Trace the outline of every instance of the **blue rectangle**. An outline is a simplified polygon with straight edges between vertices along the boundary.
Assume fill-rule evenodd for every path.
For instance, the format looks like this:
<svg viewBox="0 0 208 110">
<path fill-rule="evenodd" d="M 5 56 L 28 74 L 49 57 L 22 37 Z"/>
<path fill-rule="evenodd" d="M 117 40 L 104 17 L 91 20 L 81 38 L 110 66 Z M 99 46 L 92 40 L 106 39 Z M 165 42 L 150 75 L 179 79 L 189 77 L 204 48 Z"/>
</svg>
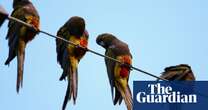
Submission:
<svg viewBox="0 0 208 110">
<path fill-rule="evenodd" d="M 208 110 L 208 81 L 134 81 L 133 94 L 133 110 Z"/>
</svg>

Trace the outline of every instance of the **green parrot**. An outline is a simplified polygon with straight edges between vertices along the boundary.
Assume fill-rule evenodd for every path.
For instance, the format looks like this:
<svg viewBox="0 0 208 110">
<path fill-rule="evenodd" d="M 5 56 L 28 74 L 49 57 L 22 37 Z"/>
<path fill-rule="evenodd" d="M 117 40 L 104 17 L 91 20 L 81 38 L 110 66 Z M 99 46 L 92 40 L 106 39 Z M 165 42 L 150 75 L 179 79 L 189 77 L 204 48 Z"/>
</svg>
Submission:
<svg viewBox="0 0 208 110">
<path fill-rule="evenodd" d="M 68 84 L 66 93 L 62 108 L 62 110 L 65 110 L 68 100 L 70 100 L 73 95 L 73 99 L 74 105 L 76 102 L 78 87 L 78 64 L 79 62 L 83 57 L 85 55 L 88 44 L 88 38 L 89 36 L 87 31 L 85 28 L 85 22 L 83 18 L 77 16 L 73 16 L 75 17 L 72 17 L 58 30 L 57 35 L 58 36 L 68 40 L 74 43 L 79 46 L 73 46 L 75 45 L 68 44 L 65 42 L 59 39 L 56 39 L 56 44 L 57 60 L 63 70 L 63 72 L 60 78 L 60 80 L 66 79 L 65 78 L 66 76 L 68 80 Z M 81 46 L 85 48 L 82 48 L 78 47 Z"/>
<path fill-rule="evenodd" d="M 129 49 L 127 44 L 123 42 L 118 39 L 113 35 L 108 33 L 98 35 L 96 40 L 97 44 L 105 48 L 105 55 L 113 58 L 123 63 L 124 64 L 121 64 L 117 62 L 115 62 L 107 58 L 105 58 L 105 63 L 107 68 L 107 72 L 111 88 L 112 100 L 113 98 L 114 105 L 116 105 L 119 101 L 119 106 L 123 100 L 123 98 L 128 110 L 132 110 L 132 96 L 131 91 L 128 84 L 129 76 L 131 68 L 127 65 L 131 65 L 132 63 L 132 56 Z M 114 89 L 115 91 L 115 98 L 114 95 Z"/>
<path fill-rule="evenodd" d="M 5 63 L 5 65 L 9 65 L 12 60 L 17 56 L 17 77 L 16 90 L 18 94 L 19 92 L 19 88 L 23 86 L 23 76 L 25 53 L 26 44 L 34 38 L 37 33 L 37 31 L 35 30 L 22 25 L 22 24 L 12 21 L 10 21 L 8 25 L 8 32 L 6 38 L 8 40 L 9 52 L 8 57 Z M 36 29 L 38 30 L 39 28 L 39 15 L 37 11 L 33 5 L 29 0 L 14 0 L 13 3 L 13 9 L 14 9 L 11 15 L 11 16 L 30 24 Z"/>
<path fill-rule="evenodd" d="M 195 77 L 191 69 L 191 67 L 185 64 L 179 64 L 181 65 L 172 66 L 165 68 L 165 70 L 160 77 L 171 81 L 175 80 L 184 81 L 194 81 L 195 79 Z"/>
</svg>

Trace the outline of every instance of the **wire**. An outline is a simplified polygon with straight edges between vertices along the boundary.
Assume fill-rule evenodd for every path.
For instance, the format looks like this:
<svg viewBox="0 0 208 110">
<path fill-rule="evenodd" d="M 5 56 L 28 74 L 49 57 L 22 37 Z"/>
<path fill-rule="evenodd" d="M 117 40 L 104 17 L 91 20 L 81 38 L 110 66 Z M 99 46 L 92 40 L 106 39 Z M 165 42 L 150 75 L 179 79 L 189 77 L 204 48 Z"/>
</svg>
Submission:
<svg viewBox="0 0 208 110">
<path fill-rule="evenodd" d="M 56 36 L 44 31 L 40 30 L 39 32 L 45 34 L 54 38 L 55 38 L 65 41 L 65 42 L 78 47 L 82 48 L 87 50 L 87 51 L 99 56 L 106 58 L 118 63 L 123 64 L 125 63 L 120 62 L 120 61 L 109 56 L 104 55 L 97 52 L 88 48 L 84 47 L 83 47 L 72 42 L 60 37 Z M 161 80 L 168 81 L 167 79 L 162 78 L 150 73 L 140 69 L 128 64 L 124 64 L 135 70 L 148 75 L 156 78 Z"/>
<path fill-rule="evenodd" d="M 80 48 L 84 49 L 89 52 L 102 57 L 106 58 L 115 62 L 129 66 L 131 69 L 138 71 L 145 74 L 153 77 L 164 81 L 168 81 L 168 80 L 157 76 L 153 74 L 140 69 L 128 64 L 124 64 L 125 63 L 121 62 L 120 61 L 109 56 L 104 55 L 97 52 L 88 48 L 84 47 L 81 46 L 70 41 L 58 36 L 53 35 L 45 31 L 37 29 L 30 24 L 26 23 L 25 22 L 11 16 L 8 16 L 8 19 L 22 24 L 23 25 L 24 25 L 40 33 L 42 33 L 49 36 L 54 38 L 59 39 L 71 45 L 73 45 Z"/>
<path fill-rule="evenodd" d="M 121 62 L 120 61 L 109 56 L 104 55 L 97 52 L 88 48 L 84 47 L 83 47 L 68 40 L 58 36 L 53 35 L 45 31 L 37 29 L 30 24 L 26 23 L 25 22 L 13 17 L 9 16 L 8 15 L 7 19 L 20 23 L 28 27 L 29 28 L 30 28 L 39 33 L 42 33 L 49 36 L 53 38 L 59 39 L 71 45 L 73 45 L 80 48 L 84 49 L 89 52 L 102 57 L 106 58 L 118 63 L 123 64 L 129 67 L 132 69 L 145 74 L 151 76 L 160 80 L 166 81 L 170 81 L 169 80 L 159 77 L 151 73 L 145 71 L 141 69 L 140 69 L 128 64 L 124 64 L 125 63 Z M 196 93 L 198 93 L 198 94 L 207 98 L 208 98 L 208 96 L 197 91 Z"/>
</svg>

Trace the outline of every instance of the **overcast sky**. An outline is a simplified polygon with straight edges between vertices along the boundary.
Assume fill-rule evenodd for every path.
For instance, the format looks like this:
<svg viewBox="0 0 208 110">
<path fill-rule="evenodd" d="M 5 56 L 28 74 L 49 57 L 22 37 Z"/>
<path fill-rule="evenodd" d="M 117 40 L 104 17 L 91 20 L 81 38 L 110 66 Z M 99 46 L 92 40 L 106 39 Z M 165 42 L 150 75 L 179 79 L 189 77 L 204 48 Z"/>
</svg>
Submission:
<svg viewBox="0 0 208 110">
<path fill-rule="evenodd" d="M 97 45 L 95 41 L 97 35 L 107 32 L 112 33 L 124 42 L 128 43 L 133 56 L 133 65 L 147 71 L 159 76 L 165 67 L 180 64 L 189 64 L 196 76 L 197 80 L 208 80 L 208 66 L 208 48 L 207 44 L 208 38 L 208 13 L 208 0 L 101 0 L 32 0 L 33 3 L 39 12 L 41 19 L 41 29 L 56 35 L 57 30 L 72 16 L 80 16 L 84 18 L 86 22 L 86 27 L 89 33 L 89 48 L 104 54 L 104 49 Z M 19 94 L 16 93 L 16 73 L 17 75 L 16 59 L 12 61 L 9 67 L 3 66 L 8 54 L 8 47 L 5 38 L 7 31 L 7 21 L 0 30 L 0 88 L 0 110 L 60 110 L 64 99 L 67 82 L 58 80 L 62 71 L 56 60 L 55 41 L 54 39 L 42 34 L 37 35 L 33 41 L 27 45 L 25 62 L 24 77 L 24 85 Z M 71 101 L 68 103 L 67 110 L 127 110 L 123 102 L 120 106 L 113 106 L 111 97 L 110 86 L 107 78 L 106 69 L 103 58 L 89 53 L 87 53 L 80 63 L 78 68 L 79 74 L 79 86 L 77 103 L 74 107 Z M 156 79 L 136 71 L 132 71 L 130 77 L 129 84 L 132 90 L 133 85 L 133 81 L 144 80 L 154 80 Z M 7 11 L 12 12 L 12 0 L 0 0 L 0 4 L 4 6 Z"/>
</svg>

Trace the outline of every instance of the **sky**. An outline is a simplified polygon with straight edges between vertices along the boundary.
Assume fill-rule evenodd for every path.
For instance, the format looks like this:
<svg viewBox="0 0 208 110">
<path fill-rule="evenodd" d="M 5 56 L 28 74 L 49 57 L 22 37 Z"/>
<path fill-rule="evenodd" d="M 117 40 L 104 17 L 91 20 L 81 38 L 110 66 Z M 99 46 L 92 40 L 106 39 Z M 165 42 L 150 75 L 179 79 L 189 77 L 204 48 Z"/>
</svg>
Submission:
<svg viewBox="0 0 208 110">
<path fill-rule="evenodd" d="M 208 0 L 98 0 L 32 0 L 40 15 L 41 21 L 40 29 L 55 35 L 58 29 L 72 16 L 80 16 L 84 18 L 86 22 L 86 28 L 89 33 L 89 48 L 98 52 L 104 54 L 105 50 L 96 44 L 95 40 L 98 35 L 106 32 L 111 33 L 128 44 L 133 56 L 133 64 L 134 66 L 159 76 L 165 67 L 181 64 L 187 64 L 191 66 L 197 80 L 208 80 L 208 66 L 208 48 L 207 44 L 208 38 L 208 13 Z M 17 75 L 16 58 L 12 61 L 9 67 L 4 65 L 6 59 L 8 54 L 8 46 L 5 38 L 7 31 L 7 21 L 0 29 L 0 88 L 0 110 L 60 110 L 64 99 L 67 82 L 58 80 L 62 72 L 62 70 L 56 60 L 55 39 L 51 38 L 46 35 L 40 33 L 34 40 L 27 45 L 24 70 L 24 84 L 18 95 L 16 92 L 16 73 Z M 110 88 L 106 71 L 105 63 L 103 58 L 88 52 L 80 62 L 78 70 L 79 74 L 79 83 L 77 103 L 75 107 L 71 101 L 68 103 L 67 110 L 127 110 L 123 102 L 120 106 L 114 106 L 112 102 Z M 155 78 L 133 70 L 130 75 L 129 86 L 133 89 L 133 81 L 146 81 L 155 80 Z M 0 4 L 4 6 L 6 10 L 10 13 L 12 12 L 12 0 L 0 0 Z"/>
</svg>

